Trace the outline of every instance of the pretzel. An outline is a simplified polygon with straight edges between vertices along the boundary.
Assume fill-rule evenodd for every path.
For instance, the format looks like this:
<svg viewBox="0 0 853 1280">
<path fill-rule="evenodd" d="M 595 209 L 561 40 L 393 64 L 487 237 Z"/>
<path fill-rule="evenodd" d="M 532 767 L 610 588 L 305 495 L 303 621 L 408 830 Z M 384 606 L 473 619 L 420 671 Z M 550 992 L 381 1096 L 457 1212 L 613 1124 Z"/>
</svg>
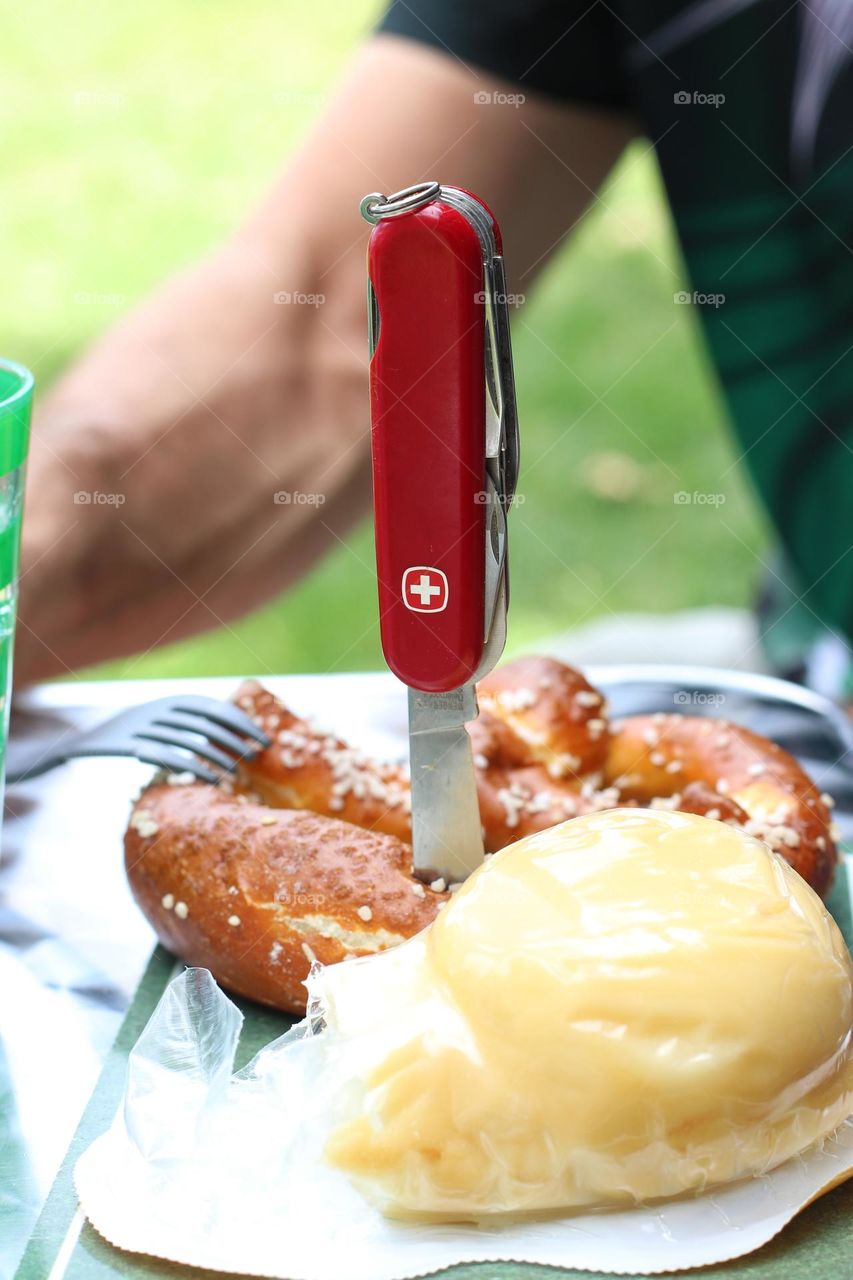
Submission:
<svg viewBox="0 0 853 1280">
<path fill-rule="evenodd" d="M 607 756 L 607 724 L 601 715 L 604 699 L 579 672 L 551 659 L 519 659 L 489 676 L 478 688 L 480 716 L 468 726 L 472 741 L 486 851 L 493 852 L 511 841 L 588 810 L 586 793 L 594 786 Z M 411 803 L 407 771 L 396 765 L 383 764 L 289 712 L 274 695 L 255 682 L 246 682 L 237 692 L 236 701 L 272 739 L 272 747 L 241 768 L 238 790 L 258 796 L 270 806 L 304 808 L 411 841 Z"/>
<path fill-rule="evenodd" d="M 611 737 L 606 771 L 623 800 L 654 806 L 656 798 L 668 794 L 672 807 L 737 824 L 784 857 L 822 897 L 829 891 L 837 858 L 831 797 L 821 793 L 797 762 L 777 744 L 730 721 L 672 715 L 634 716 L 615 723 Z"/>
<path fill-rule="evenodd" d="M 334 735 L 294 715 L 274 695 L 253 680 L 240 686 L 234 700 L 269 736 L 272 746 L 241 767 L 237 790 L 258 798 L 270 807 L 304 809 L 409 841 L 411 837 L 411 799 L 407 771 L 398 765 L 379 763 Z"/>
<path fill-rule="evenodd" d="M 449 895 L 446 890 L 427 887 L 413 877 L 411 848 L 396 838 L 303 810 L 276 810 L 213 785 L 184 782 L 186 775 L 178 775 L 179 785 L 162 782 L 147 788 L 135 805 L 125 839 L 126 868 L 134 896 L 163 944 L 190 965 L 209 968 L 220 983 L 237 993 L 290 1012 L 305 1013 L 305 980 L 313 962 L 329 964 L 392 947 L 425 928 Z"/>
<path fill-rule="evenodd" d="M 823 797 L 795 760 L 774 743 L 728 721 L 661 713 L 609 722 L 604 698 L 578 671 L 552 658 L 526 656 L 497 669 L 478 685 L 479 718 L 470 725 L 486 851 L 493 852 L 510 842 L 584 812 L 626 804 L 678 808 L 741 825 L 783 855 L 821 894 L 829 888 L 836 856 L 828 797 Z M 410 800 L 406 772 L 398 766 L 382 764 L 295 716 L 259 684 L 248 682 L 238 691 L 237 701 L 273 739 L 273 746 L 242 769 L 240 787 L 274 806 L 305 808 L 411 841 Z"/>
<path fill-rule="evenodd" d="M 272 744 L 218 787 L 177 776 L 146 788 L 135 805 L 124 843 L 131 889 L 162 942 L 190 964 L 203 965 L 234 991 L 293 1012 L 305 1011 L 304 981 L 313 958 L 327 964 L 390 947 L 426 927 L 454 888 L 439 880 L 426 887 L 412 871 L 410 792 L 405 769 L 381 763 L 295 715 L 257 682 L 246 682 L 234 698 L 268 734 Z M 822 796 L 794 759 L 767 739 L 726 721 L 662 714 L 609 722 L 604 698 L 580 673 L 553 659 L 532 656 L 505 664 L 479 684 L 480 717 L 470 725 L 485 846 L 489 853 L 534 832 L 586 812 L 628 805 L 682 809 L 742 827 L 779 853 L 822 895 L 829 889 L 837 855 L 828 797 Z"/>
</svg>

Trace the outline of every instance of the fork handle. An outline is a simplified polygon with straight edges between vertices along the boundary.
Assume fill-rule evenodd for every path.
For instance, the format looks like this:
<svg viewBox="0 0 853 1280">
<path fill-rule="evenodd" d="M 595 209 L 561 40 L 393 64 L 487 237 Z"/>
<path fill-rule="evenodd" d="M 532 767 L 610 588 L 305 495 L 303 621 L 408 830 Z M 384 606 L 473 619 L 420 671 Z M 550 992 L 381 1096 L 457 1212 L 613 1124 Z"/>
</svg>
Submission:
<svg viewBox="0 0 853 1280">
<path fill-rule="evenodd" d="M 55 748 L 49 749 L 39 745 L 22 743 L 13 745 L 7 749 L 5 776 L 7 785 L 11 785 L 29 780 L 42 775 L 66 762 L 71 756 Z"/>
</svg>

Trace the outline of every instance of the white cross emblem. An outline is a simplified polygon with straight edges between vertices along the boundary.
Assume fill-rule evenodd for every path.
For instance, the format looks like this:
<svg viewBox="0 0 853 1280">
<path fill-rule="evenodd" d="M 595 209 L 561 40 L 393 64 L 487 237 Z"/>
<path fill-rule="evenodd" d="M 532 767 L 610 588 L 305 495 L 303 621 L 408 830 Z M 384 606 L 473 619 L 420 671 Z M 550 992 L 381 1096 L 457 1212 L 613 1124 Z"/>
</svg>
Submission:
<svg viewBox="0 0 853 1280">
<path fill-rule="evenodd" d="M 431 566 L 412 566 L 403 572 L 402 595 L 404 605 L 410 610 L 416 612 L 441 612 L 448 606 L 448 585 L 446 576 L 443 571 Z"/>
<path fill-rule="evenodd" d="M 432 595 L 441 595 L 441 587 L 438 585 L 432 585 L 428 575 L 422 574 L 416 583 L 410 583 L 408 587 L 410 594 L 418 596 L 421 604 L 425 606 L 430 606 Z"/>
</svg>

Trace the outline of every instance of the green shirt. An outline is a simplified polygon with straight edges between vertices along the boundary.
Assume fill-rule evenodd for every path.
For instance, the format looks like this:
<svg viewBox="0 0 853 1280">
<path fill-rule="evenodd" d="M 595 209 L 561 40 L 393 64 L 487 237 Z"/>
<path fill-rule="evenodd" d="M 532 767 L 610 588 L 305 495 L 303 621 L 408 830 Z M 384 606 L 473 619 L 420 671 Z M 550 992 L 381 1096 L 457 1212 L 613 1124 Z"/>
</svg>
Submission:
<svg viewBox="0 0 853 1280">
<path fill-rule="evenodd" d="M 655 146 L 690 278 L 689 296 L 696 304 L 727 401 L 742 455 L 803 589 L 803 603 L 827 625 L 853 638 L 853 525 L 848 504 L 853 490 L 853 0 L 527 0 L 400 0 L 387 11 L 380 29 L 424 41 L 531 90 L 636 116 Z"/>
</svg>

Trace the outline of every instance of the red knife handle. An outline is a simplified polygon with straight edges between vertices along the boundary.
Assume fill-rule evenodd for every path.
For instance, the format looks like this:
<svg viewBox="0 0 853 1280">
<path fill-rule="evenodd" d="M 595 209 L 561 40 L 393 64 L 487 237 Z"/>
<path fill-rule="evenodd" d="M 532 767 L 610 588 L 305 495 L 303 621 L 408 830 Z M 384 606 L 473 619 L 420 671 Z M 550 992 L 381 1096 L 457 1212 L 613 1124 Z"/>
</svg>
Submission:
<svg viewBox="0 0 853 1280">
<path fill-rule="evenodd" d="M 390 669 L 408 686 L 433 693 L 455 689 L 472 679 L 484 650 L 485 510 L 485 426 L 483 250 L 474 227 L 463 214 L 438 200 L 414 212 L 379 221 L 371 233 L 367 266 L 372 290 L 374 349 L 370 369 L 373 480 L 377 570 L 382 647 Z"/>
</svg>

